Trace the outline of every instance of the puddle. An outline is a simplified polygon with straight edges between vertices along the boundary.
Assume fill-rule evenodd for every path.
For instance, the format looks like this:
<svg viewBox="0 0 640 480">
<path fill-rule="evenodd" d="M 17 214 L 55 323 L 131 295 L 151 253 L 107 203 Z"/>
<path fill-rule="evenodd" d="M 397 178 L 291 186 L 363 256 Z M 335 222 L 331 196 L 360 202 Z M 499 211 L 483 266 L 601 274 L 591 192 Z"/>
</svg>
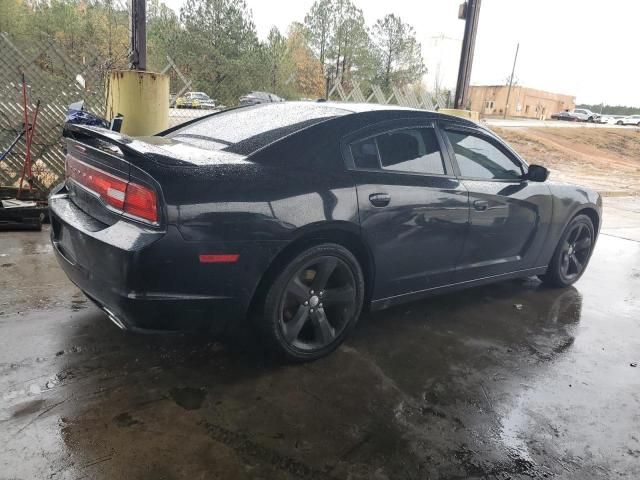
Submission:
<svg viewBox="0 0 640 480">
<path fill-rule="evenodd" d="M 195 410 L 200 409 L 206 395 L 206 391 L 202 388 L 181 387 L 183 388 L 174 388 L 169 391 L 170 395 L 177 405 L 187 410 Z"/>
<path fill-rule="evenodd" d="M 143 424 L 140 420 L 135 419 L 129 412 L 125 412 L 120 414 L 113 418 L 113 423 L 120 427 L 130 427 L 137 424 Z"/>
</svg>

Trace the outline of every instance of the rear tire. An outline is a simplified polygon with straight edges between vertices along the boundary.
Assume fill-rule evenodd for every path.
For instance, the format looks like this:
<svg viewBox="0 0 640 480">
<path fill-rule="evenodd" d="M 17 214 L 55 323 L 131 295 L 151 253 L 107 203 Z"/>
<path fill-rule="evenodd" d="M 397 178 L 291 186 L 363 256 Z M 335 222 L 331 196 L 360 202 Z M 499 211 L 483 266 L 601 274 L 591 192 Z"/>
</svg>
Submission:
<svg viewBox="0 0 640 480">
<path fill-rule="evenodd" d="M 306 249 L 290 260 L 275 277 L 264 298 L 262 313 L 256 320 L 268 349 L 290 361 L 300 362 L 315 360 L 327 355 L 337 348 L 354 328 L 361 312 L 364 296 L 364 277 L 358 261 L 349 250 L 339 244 L 323 243 Z"/>
<path fill-rule="evenodd" d="M 582 214 L 573 218 L 567 226 L 557 246 L 546 273 L 539 276 L 543 283 L 556 287 L 566 287 L 576 282 L 582 275 L 586 269 L 592 253 L 595 242 L 595 231 L 592 220 L 586 215 Z"/>
</svg>

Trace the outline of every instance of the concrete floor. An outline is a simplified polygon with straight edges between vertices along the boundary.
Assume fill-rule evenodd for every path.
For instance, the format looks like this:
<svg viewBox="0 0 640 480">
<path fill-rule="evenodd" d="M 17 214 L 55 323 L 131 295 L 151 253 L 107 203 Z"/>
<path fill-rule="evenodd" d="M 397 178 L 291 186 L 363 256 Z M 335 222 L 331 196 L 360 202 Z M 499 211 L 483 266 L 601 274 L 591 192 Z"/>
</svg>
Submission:
<svg viewBox="0 0 640 480">
<path fill-rule="evenodd" d="M 347 478 L 351 479 L 556 478 L 585 479 L 640 478 L 640 365 L 640 317 L 640 227 L 634 199 L 606 203 L 611 212 L 586 275 L 572 289 L 546 290 L 535 280 L 514 281 L 448 295 L 364 316 L 351 339 L 332 356 L 312 364 L 293 366 L 275 364 L 252 352 L 251 346 L 224 346 L 207 338 L 188 336 L 142 336 L 120 332 L 69 283 L 53 260 L 47 233 L 0 233 L 0 479 L 255 479 Z"/>
</svg>

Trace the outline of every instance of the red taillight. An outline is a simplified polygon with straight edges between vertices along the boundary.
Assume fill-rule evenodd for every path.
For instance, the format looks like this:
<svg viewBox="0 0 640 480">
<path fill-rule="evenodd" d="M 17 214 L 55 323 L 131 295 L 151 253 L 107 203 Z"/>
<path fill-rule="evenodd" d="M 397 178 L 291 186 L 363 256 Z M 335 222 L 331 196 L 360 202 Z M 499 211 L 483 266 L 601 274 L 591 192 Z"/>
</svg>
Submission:
<svg viewBox="0 0 640 480">
<path fill-rule="evenodd" d="M 66 169 L 67 177 L 97 194 L 106 203 L 116 209 L 152 223 L 157 223 L 158 219 L 156 192 L 151 188 L 122 179 L 85 163 L 67 154 L 66 161 Z"/>
<path fill-rule="evenodd" d="M 128 183 L 125 194 L 124 205 L 124 211 L 130 214 L 150 221 L 156 223 L 158 218 L 157 211 L 157 199 L 155 191 L 141 185 L 133 183 Z"/>
</svg>

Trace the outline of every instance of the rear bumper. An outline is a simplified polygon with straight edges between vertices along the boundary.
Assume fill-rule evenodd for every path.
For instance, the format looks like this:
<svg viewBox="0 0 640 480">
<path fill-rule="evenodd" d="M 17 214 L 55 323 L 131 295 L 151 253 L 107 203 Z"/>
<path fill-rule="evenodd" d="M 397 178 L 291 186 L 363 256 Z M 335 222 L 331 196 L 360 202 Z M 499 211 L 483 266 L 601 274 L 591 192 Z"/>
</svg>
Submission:
<svg viewBox="0 0 640 480">
<path fill-rule="evenodd" d="M 159 231 L 122 221 L 109 225 L 102 224 L 82 211 L 64 194 L 54 194 L 50 197 L 51 239 L 58 262 L 69 278 L 121 328 L 129 330 L 162 331 L 172 330 L 222 332 L 232 323 L 244 319 L 257 283 L 277 249 L 259 248 L 255 246 L 185 241 L 175 226 L 168 226 L 165 231 Z M 211 252 L 240 254 L 239 262 L 232 264 L 201 264 L 198 255 Z"/>
</svg>

